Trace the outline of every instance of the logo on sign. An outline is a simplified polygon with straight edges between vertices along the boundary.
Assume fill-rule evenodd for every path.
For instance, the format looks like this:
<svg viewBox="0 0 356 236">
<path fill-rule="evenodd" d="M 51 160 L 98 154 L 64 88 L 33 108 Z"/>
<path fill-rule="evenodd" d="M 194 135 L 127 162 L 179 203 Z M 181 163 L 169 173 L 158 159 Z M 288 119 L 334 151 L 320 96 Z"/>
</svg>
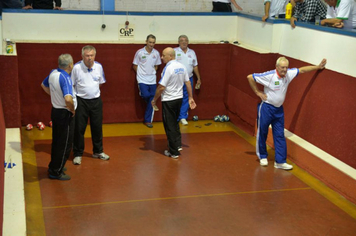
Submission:
<svg viewBox="0 0 356 236">
<path fill-rule="evenodd" d="M 119 25 L 119 37 L 122 38 L 133 38 L 134 36 L 134 26 L 132 25 L 131 24 L 129 28 L 127 25 Z"/>
</svg>

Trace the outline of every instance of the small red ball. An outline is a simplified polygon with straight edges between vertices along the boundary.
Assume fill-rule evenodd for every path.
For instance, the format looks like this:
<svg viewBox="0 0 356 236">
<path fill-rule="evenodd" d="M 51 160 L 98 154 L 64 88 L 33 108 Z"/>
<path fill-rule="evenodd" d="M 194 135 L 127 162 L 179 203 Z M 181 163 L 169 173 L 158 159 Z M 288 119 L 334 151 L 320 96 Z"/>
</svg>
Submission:
<svg viewBox="0 0 356 236">
<path fill-rule="evenodd" d="M 42 124 L 38 127 L 40 131 L 41 130 L 44 130 L 45 129 L 45 125 L 43 124 Z"/>
<path fill-rule="evenodd" d="M 32 130 L 33 129 L 33 125 L 32 124 L 28 124 L 26 127 L 26 130 Z"/>
</svg>

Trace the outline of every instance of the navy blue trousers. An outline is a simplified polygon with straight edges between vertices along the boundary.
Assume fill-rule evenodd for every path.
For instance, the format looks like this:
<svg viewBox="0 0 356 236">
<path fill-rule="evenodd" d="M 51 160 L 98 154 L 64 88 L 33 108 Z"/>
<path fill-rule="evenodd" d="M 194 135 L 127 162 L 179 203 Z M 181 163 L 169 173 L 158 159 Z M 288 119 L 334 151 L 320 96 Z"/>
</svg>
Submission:
<svg viewBox="0 0 356 236">
<path fill-rule="evenodd" d="M 187 119 L 188 117 L 189 103 L 189 99 L 187 89 L 185 84 L 184 83 L 183 90 L 183 96 L 182 105 L 180 110 L 180 114 L 178 120 L 178 121 L 182 119 Z M 193 77 L 194 76 L 190 77 L 190 81 L 192 89 L 192 94 L 194 89 L 193 84 Z"/>
<path fill-rule="evenodd" d="M 144 123 L 152 123 L 154 116 L 154 112 L 151 102 L 155 94 L 156 88 L 157 87 L 154 83 L 154 85 L 150 85 L 141 83 L 138 84 L 139 88 L 140 96 L 142 97 L 147 104 L 147 105 L 144 117 Z"/>
<path fill-rule="evenodd" d="M 274 106 L 264 102 L 263 102 L 258 105 L 258 114 L 257 123 L 258 127 L 256 141 L 256 154 L 260 159 L 267 158 L 268 155 L 266 147 L 266 143 L 268 132 L 269 126 L 272 126 L 273 139 L 275 148 L 275 162 L 281 164 L 286 162 L 287 155 L 287 151 L 286 142 L 284 134 L 284 111 L 283 106 L 279 107 L 274 107 Z"/>
</svg>

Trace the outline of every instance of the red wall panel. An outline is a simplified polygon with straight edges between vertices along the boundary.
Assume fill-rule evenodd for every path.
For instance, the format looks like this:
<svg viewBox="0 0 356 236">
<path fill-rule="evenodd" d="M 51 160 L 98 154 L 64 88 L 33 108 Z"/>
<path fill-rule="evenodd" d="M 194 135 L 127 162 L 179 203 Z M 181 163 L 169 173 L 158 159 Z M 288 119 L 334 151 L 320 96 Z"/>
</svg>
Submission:
<svg viewBox="0 0 356 236">
<path fill-rule="evenodd" d="M 132 68 L 132 61 L 136 51 L 145 46 L 134 44 L 93 44 L 97 50 L 96 61 L 100 62 L 103 66 L 107 81 L 102 87 L 102 91 L 104 123 L 127 122 L 139 122 L 143 120 L 143 116 L 146 105 L 139 96 L 135 74 Z M 47 123 L 50 119 L 50 113 L 51 105 L 48 95 L 43 92 L 40 85 L 44 78 L 49 74 L 51 70 L 57 67 L 57 59 L 60 54 L 65 53 L 70 53 L 76 62 L 81 60 L 81 48 L 86 44 L 43 44 L 21 43 L 17 45 L 19 65 L 19 83 L 21 99 L 22 125 L 43 121 Z M 199 67 L 203 85 L 201 91 L 196 91 L 194 96 L 198 104 L 198 108 L 191 112 L 190 116 L 197 115 L 202 119 L 211 119 L 217 112 L 224 113 L 225 107 L 223 102 L 224 94 L 224 83 L 227 76 L 227 63 L 229 60 L 230 45 L 206 45 L 190 45 L 190 47 L 196 51 L 198 57 Z M 164 48 L 168 46 L 174 47 L 177 45 L 156 45 L 156 49 L 161 53 Z M 155 121 L 161 121 L 161 114 L 159 111 L 155 117 Z M 161 66 L 157 73 L 159 78 L 164 65 Z"/>
<path fill-rule="evenodd" d="M 354 157 L 356 153 L 355 123 L 356 109 L 355 99 L 356 83 L 355 78 L 325 69 L 320 72 L 313 72 L 300 75 L 291 83 L 284 106 L 286 128 L 346 163 L 356 168 L 356 161 Z M 190 112 L 190 116 L 197 115 L 202 119 L 211 119 L 218 114 L 229 114 L 233 123 L 252 134 L 254 129 L 257 105 L 259 100 L 250 88 L 246 78 L 248 74 L 267 71 L 275 68 L 275 62 L 279 54 L 261 54 L 228 44 L 192 44 L 189 46 L 197 52 L 200 73 L 202 78 L 202 86 L 200 91 L 195 91 L 194 97 L 198 105 L 197 109 Z M 50 110 L 51 106 L 49 98 L 42 90 L 40 86 L 43 79 L 50 73 L 51 69 L 56 68 L 58 56 L 63 53 L 71 53 L 75 61 L 81 60 L 81 48 L 86 44 L 43 44 L 21 43 L 17 45 L 18 57 L 18 83 L 16 84 L 17 76 L 15 72 L 7 72 L 7 76 L 12 73 L 15 79 L 10 87 L 19 87 L 22 114 L 21 119 L 23 125 L 40 121 L 48 122 L 50 118 Z M 103 65 L 108 83 L 102 86 L 102 96 L 104 103 L 104 123 L 127 122 L 142 122 L 145 105 L 139 96 L 134 72 L 132 68 L 132 62 L 135 52 L 145 45 L 123 44 L 93 44 L 97 49 L 97 60 Z M 299 67 L 308 65 L 302 61 L 290 59 L 290 67 Z M 6 112 L 20 109 L 20 105 L 11 103 L 6 102 Z M 161 52 L 165 47 L 178 45 L 156 45 L 156 49 Z M 161 121 L 161 113 L 157 112 L 154 121 Z M 157 73 L 160 74 L 164 66 L 163 64 Z M 15 121 L 19 113 L 14 112 Z M 11 65 L 7 65 L 2 67 L 6 70 Z M 12 59 L 16 66 L 17 60 Z"/>
<path fill-rule="evenodd" d="M 284 107 L 285 109 L 285 125 L 287 129 L 330 154 L 336 157 L 347 164 L 356 168 L 356 159 L 354 158 L 356 154 L 356 105 L 355 100 L 356 82 L 355 78 L 332 71 L 326 70 L 301 74 L 293 80 L 289 87 Z M 304 66 L 307 64 L 293 59 L 289 59 L 291 67 L 297 67 Z"/>
<path fill-rule="evenodd" d="M 6 127 L 11 128 L 16 127 L 20 127 L 21 124 L 20 105 L 19 87 L 18 80 L 18 61 L 16 56 L 0 56 L 0 95 L 2 99 L 5 119 L 5 123 Z"/>
</svg>

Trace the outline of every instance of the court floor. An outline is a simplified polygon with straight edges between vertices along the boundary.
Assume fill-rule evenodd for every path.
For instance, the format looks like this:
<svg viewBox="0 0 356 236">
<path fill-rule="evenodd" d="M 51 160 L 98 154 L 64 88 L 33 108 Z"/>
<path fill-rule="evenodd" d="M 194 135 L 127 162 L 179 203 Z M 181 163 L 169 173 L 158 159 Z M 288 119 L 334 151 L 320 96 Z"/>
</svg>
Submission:
<svg viewBox="0 0 356 236">
<path fill-rule="evenodd" d="M 181 127 L 183 148 L 182 154 L 177 161 L 162 155 L 167 145 L 162 123 L 154 123 L 154 128 L 150 129 L 139 123 L 121 124 L 108 124 L 103 126 L 104 138 L 104 152 L 111 156 L 109 162 L 91 158 L 92 148 L 89 129 L 86 134 L 85 151 L 81 166 L 72 165 L 72 155 L 66 165 L 68 174 L 73 178 L 69 181 L 51 180 L 47 178 L 47 167 L 50 159 L 51 143 L 51 129 L 26 131 L 22 129 L 22 144 L 25 192 L 27 235 L 126 235 L 200 235 L 356 235 L 356 206 L 349 202 L 304 171 L 294 165 L 292 172 L 273 168 L 273 150 L 269 150 L 269 167 L 261 167 L 255 154 L 255 138 L 245 133 L 229 122 L 221 123 L 206 120 L 196 122 L 190 121 L 188 126 Z"/>
</svg>

